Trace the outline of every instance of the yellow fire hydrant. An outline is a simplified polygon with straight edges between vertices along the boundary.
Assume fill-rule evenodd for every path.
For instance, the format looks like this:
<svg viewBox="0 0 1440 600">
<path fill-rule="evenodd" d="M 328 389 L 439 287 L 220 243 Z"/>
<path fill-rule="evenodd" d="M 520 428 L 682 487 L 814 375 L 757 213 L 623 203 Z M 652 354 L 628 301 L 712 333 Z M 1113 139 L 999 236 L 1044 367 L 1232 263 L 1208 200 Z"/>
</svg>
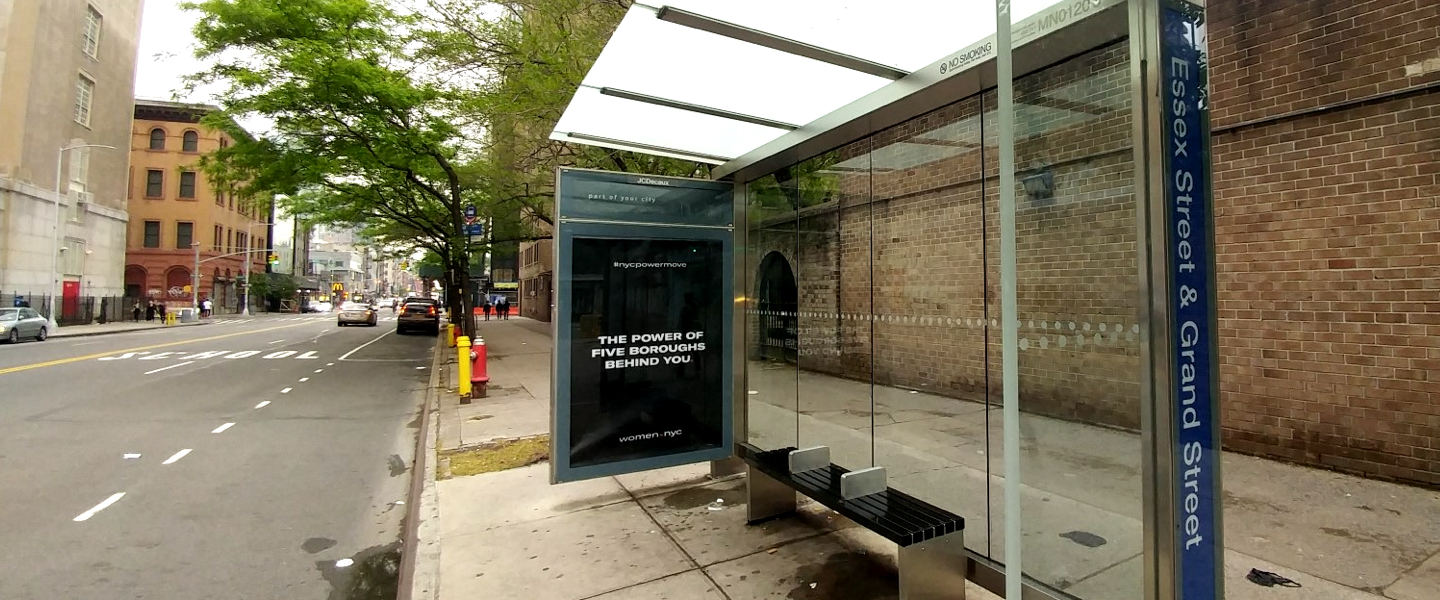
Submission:
<svg viewBox="0 0 1440 600">
<path fill-rule="evenodd" d="M 453 348 L 457 346 L 457 339 L 455 333 L 456 327 L 454 323 L 447 323 L 445 333 L 448 347 Z"/>
<path fill-rule="evenodd" d="M 460 336 L 457 338 L 458 368 L 458 391 L 463 403 L 467 403 L 471 395 L 471 363 L 470 356 L 471 340 L 466 336 Z"/>
</svg>

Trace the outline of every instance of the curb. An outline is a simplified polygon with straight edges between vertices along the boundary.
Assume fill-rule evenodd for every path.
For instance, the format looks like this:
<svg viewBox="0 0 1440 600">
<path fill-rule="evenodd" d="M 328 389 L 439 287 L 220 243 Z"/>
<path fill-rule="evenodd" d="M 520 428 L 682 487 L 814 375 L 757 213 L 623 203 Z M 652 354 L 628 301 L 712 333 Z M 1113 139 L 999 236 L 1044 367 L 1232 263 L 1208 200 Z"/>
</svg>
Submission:
<svg viewBox="0 0 1440 600">
<path fill-rule="evenodd" d="M 435 600 L 439 595 L 440 561 L 439 509 L 434 466 L 429 463 L 436 454 L 439 424 L 438 412 L 442 383 L 440 379 L 441 366 L 448 349 L 442 336 L 437 343 L 432 361 L 430 379 L 420 417 L 420 428 L 417 433 L 416 453 L 411 470 L 412 478 L 408 500 L 408 509 L 402 534 L 402 552 L 398 584 L 397 600 Z"/>
<path fill-rule="evenodd" d="M 211 323 L 201 322 L 196 322 L 192 323 L 179 323 L 169 326 L 161 326 L 141 328 L 134 328 L 106 331 L 101 331 L 74 333 L 58 333 L 48 336 L 51 339 L 90 337 L 128 333 L 154 331 L 172 329 L 178 327 L 187 327 L 204 325 L 208 325 Z"/>
</svg>

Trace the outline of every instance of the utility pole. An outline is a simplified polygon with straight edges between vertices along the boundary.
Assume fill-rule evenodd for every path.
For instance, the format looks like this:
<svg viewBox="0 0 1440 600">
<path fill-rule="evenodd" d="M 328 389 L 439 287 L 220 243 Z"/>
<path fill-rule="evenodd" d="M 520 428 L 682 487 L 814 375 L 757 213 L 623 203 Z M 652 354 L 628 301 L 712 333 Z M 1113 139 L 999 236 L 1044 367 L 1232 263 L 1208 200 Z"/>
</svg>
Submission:
<svg viewBox="0 0 1440 600">
<path fill-rule="evenodd" d="M 192 241 L 191 246 L 194 252 L 194 259 L 195 263 L 192 272 L 192 287 L 191 291 L 192 301 L 192 310 L 198 316 L 198 298 L 200 287 L 200 268 L 201 263 L 200 256 L 200 250 L 201 244 L 197 241 Z"/>
</svg>

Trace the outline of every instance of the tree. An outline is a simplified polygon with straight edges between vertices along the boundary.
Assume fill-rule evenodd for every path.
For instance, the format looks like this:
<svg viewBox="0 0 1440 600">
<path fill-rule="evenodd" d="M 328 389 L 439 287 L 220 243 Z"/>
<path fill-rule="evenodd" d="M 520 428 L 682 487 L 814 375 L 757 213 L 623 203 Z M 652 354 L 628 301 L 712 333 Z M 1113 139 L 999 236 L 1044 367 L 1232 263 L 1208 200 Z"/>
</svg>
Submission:
<svg viewBox="0 0 1440 600">
<path fill-rule="evenodd" d="M 493 242 L 549 238 L 555 168 L 569 166 L 673 176 L 697 176 L 709 173 L 705 164 L 552 140 L 548 137 L 598 55 L 631 4 L 630 0 L 426 0 L 420 14 L 429 25 L 417 34 L 421 55 L 442 80 L 472 85 L 476 93 L 465 106 L 467 121 L 483 126 L 488 133 L 483 158 L 472 166 L 477 180 L 484 186 L 494 221 Z"/>
<path fill-rule="evenodd" d="M 220 84 L 220 112 L 205 117 L 214 126 L 227 129 L 239 117 L 260 116 L 274 123 L 274 134 L 266 138 L 242 138 L 202 160 L 202 167 L 213 182 L 244 200 L 266 193 L 287 194 L 283 208 L 316 223 L 359 225 L 436 252 L 444 261 L 451 280 L 449 303 L 463 309 L 469 306 L 468 279 L 464 275 L 471 251 L 460 231 L 466 202 L 484 202 L 475 179 L 465 174 L 463 164 L 477 155 L 457 120 L 457 109 L 468 104 L 465 95 L 413 76 L 418 62 L 405 50 L 416 21 L 372 0 L 206 0 L 183 5 L 202 14 L 195 30 L 198 58 L 215 61 L 212 67 L 191 77 L 191 84 Z M 473 335 L 473 320 L 466 318 L 464 328 Z"/>
</svg>

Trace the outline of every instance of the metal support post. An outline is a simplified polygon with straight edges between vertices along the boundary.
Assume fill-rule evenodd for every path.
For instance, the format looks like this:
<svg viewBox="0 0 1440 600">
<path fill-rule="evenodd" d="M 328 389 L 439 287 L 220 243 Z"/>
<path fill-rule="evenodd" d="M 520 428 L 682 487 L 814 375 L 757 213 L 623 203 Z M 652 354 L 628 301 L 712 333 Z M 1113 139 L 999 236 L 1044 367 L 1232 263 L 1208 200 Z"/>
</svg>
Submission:
<svg viewBox="0 0 1440 600">
<path fill-rule="evenodd" d="M 966 571 L 968 559 L 965 550 L 962 530 L 898 549 L 899 593 L 900 600 L 964 600 L 966 596 Z"/>
<path fill-rule="evenodd" d="M 457 340 L 458 366 L 458 392 L 461 398 L 461 403 L 468 403 L 471 395 L 471 365 L 469 357 L 471 342 L 470 338 L 466 336 L 460 336 Z"/>
<path fill-rule="evenodd" d="M 797 505 L 797 494 L 793 489 L 769 476 L 754 466 L 746 464 L 747 521 L 753 523 L 795 511 Z"/>
</svg>

